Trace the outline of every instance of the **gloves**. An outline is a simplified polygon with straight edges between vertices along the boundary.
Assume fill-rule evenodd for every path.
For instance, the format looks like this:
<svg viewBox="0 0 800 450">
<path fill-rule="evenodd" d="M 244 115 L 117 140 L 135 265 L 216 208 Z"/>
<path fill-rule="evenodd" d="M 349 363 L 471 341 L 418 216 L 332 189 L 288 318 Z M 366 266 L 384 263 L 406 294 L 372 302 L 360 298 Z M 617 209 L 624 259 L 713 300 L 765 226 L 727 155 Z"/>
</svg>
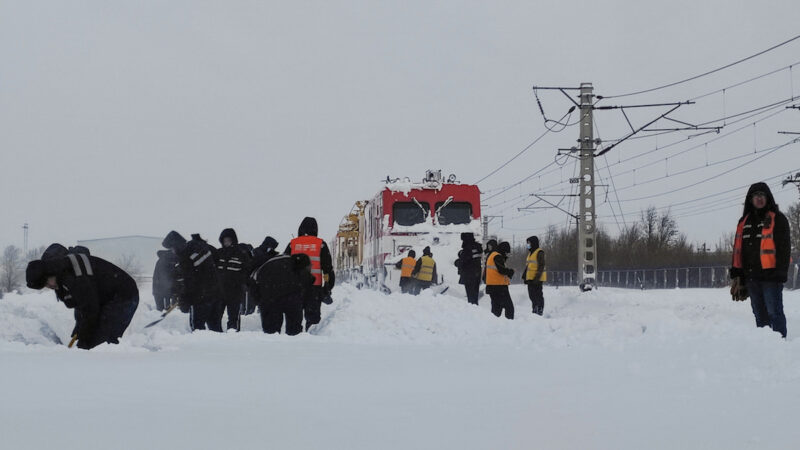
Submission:
<svg viewBox="0 0 800 450">
<path fill-rule="evenodd" d="M 513 278 L 515 271 L 512 269 L 508 269 L 509 273 L 508 271 L 509 275 L 508 276 L 510 279 Z"/>
<path fill-rule="evenodd" d="M 749 296 L 748 292 L 746 287 L 742 281 L 741 277 L 735 277 L 731 279 L 731 284 L 730 293 L 733 301 L 742 301 L 746 300 Z"/>
<path fill-rule="evenodd" d="M 329 305 L 333 303 L 333 300 L 330 293 L 328 292 L 322 295 L 321 302 L 327 305 Z"/>
</svg>

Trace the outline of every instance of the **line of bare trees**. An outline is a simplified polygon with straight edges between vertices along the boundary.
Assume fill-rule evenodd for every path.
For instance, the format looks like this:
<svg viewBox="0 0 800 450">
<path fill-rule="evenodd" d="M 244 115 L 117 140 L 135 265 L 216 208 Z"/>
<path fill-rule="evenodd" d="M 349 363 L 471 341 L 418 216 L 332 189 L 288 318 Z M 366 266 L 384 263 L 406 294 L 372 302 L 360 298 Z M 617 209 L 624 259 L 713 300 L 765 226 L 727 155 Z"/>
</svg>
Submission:
<svg viewBox="0 0 800 450">
<path fill-rule="evenodd" d="M 597 253 L 603 270 L 714 266 L 726 266 L 730 264 L 734 235 L 733 231 L 722 234 L 712 246 L 696 246 L 690 242 L 686 234 L 680 231 L 676 220 L 669 210 L 661 214 L 656 207 L 649 207 L 641 212 L 640 217 L 633 224 L 629 224 L 618 236 L 612 236 L 603 229 L 598 229 L 596 235 Z M 569 271 L 577 271 L 577 231 L 576 227 L 564 228 L 550 226 L 544 234 L 539 236 L 547 258 L 548 270 Z M 800 203 L 796 203 L 783 211 L 790 223 L 792 239 L 792 247 L 795 253 L 800 251 Z M 509 262 L 510 267 L 520 268 L 525 266 L 526 251 L 524 247 L 518 246 L 512 253 Z"/>
<path fill-rule="evenodd" d="M 5 292 L 12 292 L 22 287 L 24 283 L 24 271 L 29 261 L 39 258 L 44 251 L 45 247 L 34 248 L 25 253 L 20 248 L 13 245 L 10 245 L 5 247 L 0 258 L 0 295 Z"/>
</svg>

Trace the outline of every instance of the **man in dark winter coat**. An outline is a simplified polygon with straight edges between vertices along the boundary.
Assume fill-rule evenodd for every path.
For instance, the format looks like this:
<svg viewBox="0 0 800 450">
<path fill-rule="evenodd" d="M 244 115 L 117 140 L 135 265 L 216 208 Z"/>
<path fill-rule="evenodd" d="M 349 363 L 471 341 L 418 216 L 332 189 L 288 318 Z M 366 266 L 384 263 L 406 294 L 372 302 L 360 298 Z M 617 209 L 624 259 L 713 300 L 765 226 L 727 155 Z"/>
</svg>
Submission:
<svg viewBox="0 0 800 450">
<path fill-rule="evenodd" d="M 304 254 L 308 256 L 311 262 L 311 273 L 314 278 L 314 285 L 306 290 L 304 296 L 304 311 L 306 332 L 313 325 L 321 321 L 321 303 L 331 304 L 331 291 L 335 283 L 335 275 L 333 270 L 331 253 L 326 243 L 318 237 L 318 226 L 316 220 L 312 217 L 305 217 L 298 228 L 298 237 L 292 239 L 284 254 Z"/>
<path fill-rule="evenodd" d="M 499 318 L 504 311 L 507 319 L 514 319 L 514 306 L 508 288 L 510 281 L 514 274 L 514 270 L 506 267 L 505 263 L 511 251 L 510 243 L 506 242 L 501 242 L 495 251 L 491 252 L 487 259 L 486 268 L 486 293 L 491 297 L 491 312 Z"/>
<path fill-rule="evenodd" d="M 279 243 L 269 235 L 264 240 L 261 245 L 253 249 L 252 257 L 247 270 L 248 276 L 247 285 L 247 289 L 250 301 L 249 300 L 248 309 L 252 308 L 254 310 L 256 305 L 263 311 L 264 307 L 263 303 L 259 296 L 259 291 L 253 278 L 254 272 L 265 263 L 271 259 L 281 254 L 276 251 Z M 245 314 L 250 314 L 254 311 L 248 310 Z"/>
<path fill-rule="evenodd" d="M 438 280 L 437 269 L 430 247 L 426 246 L 423 250 L 423 254 L 416 262 L 415 267 L 412 272 L 412 276 L 414 280 L 414 295 L 418 294 L 423 290 L 428 288 Z"/>
<path fill-rule="evenodd" d="M 280 333 L 285 316 L 286 324 L 286 334 L 291 336 L 301 333 L 303 329 L 302 325 L 304 301 L 304 292 L 313 287 L 314 279 L 311 273 L 311 261 L 309 257 L 302 253 L 291 255 L 280 255 L 271 258 L 254 270 L 251 277 L 256 287 L 261 304 L 261 312 L 262 328 L 264 332 L 269 334 Z"/>
<path fill-rule="evenodd" d="M 543 295 L 543 283 L 547 280 L 544 250 L 539 247 L 539 240 L 537 236 L 532 236 L 527 239 L 526 243 L 528 252 L 525 269 L 522 274 L 522 278 L 528 287 L 529 298 L 532 303 L 532 310 L 534 314 L 543 315 L 544 300 Z"/>
<path fill-rule="evenodd" d="M 181 291 L 178 295 L 181 311 L 190 313 L 190 325 L 192 330 L 200 330 L 208 328 L 213 331 L 222 332 L 221 318 L 222 314 L 221 301 L 222 296 L 218 283 L 216 271 L 214 253 L 217 251 L 197 234 L 192 234 L 192 240 L 187 242 L 177 231 L 171 231 L 166 237 L 162 243 L 164 247 L 171 250 L 176 254 L 178 261 L 178 286 Z"/>
<path fill-rule="evenodd" d="M 29 288 L 38 290 L 47 287 L 56 291 L 57 299 L 63 302 L 67 308 L 75 310 L 76 324 L 73 333 L 79 348 L 90 349 L 103 343 L 117 343 L 130 323 L 138 305 L 139 298 L 137 286 L 133 278 L 115 265 L 102 259 L 80 252 L 71 252 L 59 244 L 52 244 L 45 252 L 40 260 L 31 261 L 26 268 L 26 283 Z"/>
<path fill-rule="evenodd" d="M 222 307 L 227 308 L 227 330 L 240 329 L 240 319 L 241 309 L 246 298 L 247 269 L 250 263 L 251 256 L 245 245 L 239 243 L 236 233 L 231 227 L 222 231 L 219 238 L 221 247 L 216 253 L 217 272 L 223 296 L 223 303 Z"/>
<path fill-rule="evenodd" d="M 158 257 L 153 274 L 152 291 L 157 310 L 162 311 L 169 308 L 177 300 L 175 296 L 174 286 L 178 260 L 175 254 L 168 250 L 159 250 L 157 253 Z"/>
<path fill-rule="evenodd" d="M 787 332 L 782 297 L 783 284 L 787 281 L 791 247 L 789 223 L 785 216 L 781 213 L 767 184 L 762 182 L 751 185 L 746 195 L 743 214 L 738 223 L 734 243 L 733 262 L 730 272 L 732 283 L 731 294 L 735 300 L 745 300 L 749 294 L 757 327 L 769 326 L 785 338 Z"/>
<path fill-rule="evenodd" d="M 396 268 L 401 270 L 401 276 L 399 281 L 399 285 L 402 293 L 413 293 L 413 285 L 414 281 L 412 277 L 412 272 L 416 265 L 416 260 L 415 258 L 416 254 L 414 250 L 409 250 L 406 257 L 403 258 L 395 264 Z"/>
<path fill-rule="evenodd" d="M 481 262 L 483 249 L 482 246 L 475 241 L 473 233 L 461 233 L 462 247 L 458 254 L 458 258 L 455 263 L 458 269 L 459 279 L 459 283 L 465 286 L 468 303 L 477 305 L 479 297 L 479 290 L 482 272 Z"/>
</svg>

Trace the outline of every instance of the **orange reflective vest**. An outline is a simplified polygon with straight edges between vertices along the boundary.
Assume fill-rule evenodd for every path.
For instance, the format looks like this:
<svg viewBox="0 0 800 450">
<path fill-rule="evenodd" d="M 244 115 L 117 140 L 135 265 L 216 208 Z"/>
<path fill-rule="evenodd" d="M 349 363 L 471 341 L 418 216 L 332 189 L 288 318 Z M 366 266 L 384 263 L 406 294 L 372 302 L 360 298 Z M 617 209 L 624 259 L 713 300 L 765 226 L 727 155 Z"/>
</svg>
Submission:
<svg viewBox="0 0 800 450">
<path fill-rule="evenodd" d="M 764 226 L 761 231 L 760 252 L 760 260 L 762 269 L 772 269 L 776 268 L 776 249 L 773 235 L 775 223 L 775 213 L 771 211 L 768 214 L 769 222 L 768 226 Z M 743 264 L 742 251 L 744 227 L 749 216 L 747 214 L 738 224 L 734 242 L 733 263 L 733 268 L 743 268 Z M 756 233 L 755 228 L 751 232 Z"/>
<path fill-rule="evenodd" d="M 407 278 L 412 276 L 412 273 L 415 267 L 416 261 L 413 257 L 406 257 L 402 259 L 401 272 L 401 278 Z"/>
<path fill-rule="evenodd" d="M 311 273 L 314 278 L 314 286 L 322 286 L 323 282 L 323 274 L 321 268 L 321 252 L 323 240 L 314 236 L 301 236 L 291 240 L 290 244 L 291 254 L 298 254 L 302 253 L 307 255 L 311 262 Z"/>
<path fill-rule="evenodd" d="M 495 263 L 495 257 L 501 254 L 497 252 L 492 252 L 487 259 L 486 266 L 486 285 L 510 285 L 510 280 L 507 276 L 503 275 L 499 272 Z"/>
<path fill-rule="evenodd" d="M 417 273 L 415 277 L 417 280 L 424 281 L 428 282 L 433 281 L 433 274 L 435 266 L 435 261 L 430 256 L 424 255 L 420 258 L 421 264 L 419 272 Z"/>
</svg>

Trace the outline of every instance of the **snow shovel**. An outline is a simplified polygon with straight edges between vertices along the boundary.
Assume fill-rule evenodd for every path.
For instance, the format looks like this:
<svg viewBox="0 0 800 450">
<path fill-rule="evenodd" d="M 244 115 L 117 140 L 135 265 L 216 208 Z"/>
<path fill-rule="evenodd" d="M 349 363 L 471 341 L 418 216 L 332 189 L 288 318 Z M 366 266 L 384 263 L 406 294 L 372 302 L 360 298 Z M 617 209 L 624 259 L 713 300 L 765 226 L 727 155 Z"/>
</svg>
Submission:
<svg viewBox="0 0 800 450">
<path fill-rule="evenodd" d="M 152 322 L 144 327 L 144 328 L 148 328 L 153 326 L 157 324 L 163 320 L 168 314 L 178 307 L 178 303 L 176 302 L 165 311 L 158 320 Z"/>
<path fill-rule="evenodd" d="M 71 339 L 70 343 L 68 344 L 68 348 L 72 348 L 77 340 L 78 340 L 78 335 L 76 334 L 74 334 Z"/>
</svg>

